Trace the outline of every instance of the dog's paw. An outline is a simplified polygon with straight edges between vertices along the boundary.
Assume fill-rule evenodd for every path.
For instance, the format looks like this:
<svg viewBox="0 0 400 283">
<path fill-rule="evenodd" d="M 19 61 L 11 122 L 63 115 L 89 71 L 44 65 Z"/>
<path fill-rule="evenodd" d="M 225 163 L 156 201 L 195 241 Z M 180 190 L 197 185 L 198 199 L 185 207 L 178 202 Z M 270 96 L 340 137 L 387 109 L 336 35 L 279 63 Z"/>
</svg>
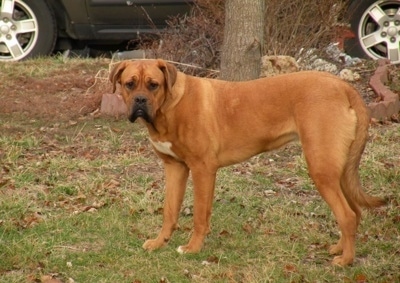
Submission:
<svg viewBox="0 0 400 283">
<path fill-rule="evenodd" d="M 186 252 L 183 247 L 184 246 L 180 246 L 177 248 L 177 252 L 180 254 L 185 254 Z"/>
<path fill-rule="evenodd" d="M 341 254 L 343 251 L 342 245 L 338 244 L 334 244 L 336 245 L 331 245 L 329 248 L 329 254 L 334 255 Z"/>
<path fill-rule="evenodd" d="M 157 239 L 146 240 L 142 247 L 146 250 L 151 251 L 158 249 L 164 246 L 167 243 L 164 241 L 160 241 Z"/>
<path fill-rule="evenodd" d="M 184 245 L 186 246 L 180 246 L 177 248 L 177 252 L 181 254 L 192 253 L 196 253 L 200 252 L 201 248 L 200 246 L 200 248 L 196 248 L 192 246 L 188 245 Z"/>
<path fill-rule="evenodd" d="M 338 256 L 334 257 L 333 261 L 332 262 L 333 265 L 339 266 L 341 267 L 352 264 L 353 262 L 353 258 L 346 258 L 341 255 L 342 256 Z"/>
</svg>

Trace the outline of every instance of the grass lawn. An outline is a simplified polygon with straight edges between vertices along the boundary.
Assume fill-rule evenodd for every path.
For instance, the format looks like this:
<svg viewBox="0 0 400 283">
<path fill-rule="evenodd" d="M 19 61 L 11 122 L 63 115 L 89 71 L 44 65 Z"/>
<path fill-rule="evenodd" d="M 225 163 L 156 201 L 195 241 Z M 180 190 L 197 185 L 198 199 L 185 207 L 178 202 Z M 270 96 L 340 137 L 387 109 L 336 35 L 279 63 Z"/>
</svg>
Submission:
<svg viewBox="0 0 400 283">
<path fill-rule="evenodd" d="M 161 163 L 152 151 L 144 127 L 121 119 L 114 119 L 89 114 L 67 115 L 72 109 L 60 109 L 61 102 L 74 95 L 76 105 L 86 93 L 70 86 L 54 89 L 54 83 L 62 84 L 63 79 L 80 76 L 85 80 L 95 75 L 98 69 L 106 66 L 105 61 L 90 60 L 59 62 L 54 59 L 4 65 L 0 65 L 0 73 L 9 79 L 0 88 L 0 282 L 48 282 L 51 277 L 62 282 L 288 282 L 400 282 L 400 124 L 373 125 L 370 130 L 370 140 L 362 159 L 361 174 L 365 190 L 374 195 L 390 198 L 388 206 L 372 211 L 364 211 L 357 239 L 356 260 L 352 266 L 341 268 L 332 266 L 328 246 L 339 240 L 338 228 L 331 212 L 318 194 L 308 176 L 300 145 L 293 144 L 281 150 L 257 156 L 244 163 L 222 169 L 218 173 L 211 231 L 200 254 L 180 256 L 175 249 L 188 241 L 192 227 L 193 199 L 190 182 L 181 214 L 180 229 L 176 231 L 168 246 L 158 251 L 146 252 L 141 247 L 145 239 L 156 236 L 162 222 L 163 189 L 164 177 Z M 43 64 L 36 77 L 22 88 L 20 79 L 27 76 L 29 66 Z M 39 104 L 32 103 L 43 111 L 30 111 L 28 106 L 33 95 L 42 97 Z M 14 101 L 18 106 L 15 111 L 9 110 Z M 37 93 L 29 93 L 37 85 Z M 9 102 L 6 110 L 2 100 Z"/>
</svg>

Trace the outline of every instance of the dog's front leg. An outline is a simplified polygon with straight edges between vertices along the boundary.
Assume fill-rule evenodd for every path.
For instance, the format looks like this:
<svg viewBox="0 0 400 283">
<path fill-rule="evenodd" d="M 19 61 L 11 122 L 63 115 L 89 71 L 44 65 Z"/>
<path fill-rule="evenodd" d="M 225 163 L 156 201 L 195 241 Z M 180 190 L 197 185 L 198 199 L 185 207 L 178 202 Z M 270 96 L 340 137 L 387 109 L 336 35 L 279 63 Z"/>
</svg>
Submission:
<svg viewBox="0 0 400 283">
<path fill-rule="evenodd" d="M 192 174 L 194 189 L 194 231 L 188 244 L 184 246 L 180 246 L 178 249 L 178 253 L 195 253 L 201 250 L 205 237 L 210 231 L 210 224 L 214 192 L 216 173 L 216 169 L 215 171 L 204 168 L 201 168 L 196 170 L 192 169 Z"/>
<path fill-rule="evenodd" d="M 175 161 L 167 160 L 164 164 L 166 180 L 166 194 L 163 213 L 163 223 L 162 228 L 156 239 L 147 240 L 142 247 L 147 250 L 155 250 L 167 244 L 173 232 L 177 228 L 178 222 L 178 218 L 182 203 L 186 187 L 186 185 L 189 173 L 189 168 L 183 163 Z"/>
</svg>

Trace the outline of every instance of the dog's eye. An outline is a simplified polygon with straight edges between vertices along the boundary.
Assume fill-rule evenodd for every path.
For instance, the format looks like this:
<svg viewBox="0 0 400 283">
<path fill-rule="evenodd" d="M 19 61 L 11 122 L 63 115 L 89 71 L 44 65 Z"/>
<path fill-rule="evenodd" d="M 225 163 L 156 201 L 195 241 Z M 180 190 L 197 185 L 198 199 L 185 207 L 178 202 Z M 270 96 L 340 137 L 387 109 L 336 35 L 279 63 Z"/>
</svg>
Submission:
<svg viewBox="0 0 400 283">
<path fill-rule="evenodd" d="M 159 85 L 158 83 L 154 82 L 149 82 L 148 87 L 149 90 L 153 91 L 157 89 Z"/>
<path fill-rule="evenodd" d="M 132 81 L 128 81 L 130 82 L 125 83 L 125 87 L 130 90 L 134 88 L 135 87 L 135 83 Z"/>
</svg>

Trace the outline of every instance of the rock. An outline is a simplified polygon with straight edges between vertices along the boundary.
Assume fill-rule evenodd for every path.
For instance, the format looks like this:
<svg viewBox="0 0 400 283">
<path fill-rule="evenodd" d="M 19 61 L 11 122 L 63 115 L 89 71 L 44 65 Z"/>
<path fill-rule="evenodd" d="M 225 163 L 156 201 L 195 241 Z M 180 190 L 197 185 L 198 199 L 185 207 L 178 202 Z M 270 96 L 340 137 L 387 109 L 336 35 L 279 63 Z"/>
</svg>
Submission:
<svg viewBox="0 0 400 283">
<path fill-rule="evenodd" d="M 117 52 L 113 54 L 113 59 L 116 60 L 123 60 L 138 59 L 142 59 L 146 58 L 146 55 L 144 50 L 138 49 L 140 50 L 134 50 L 121 52 Z"/>
<path fill-rule="evenodd" d="M 339 47 L 339 43 L 330 43 L 326 49 L 326 52 L 329 57 L 335 61 L 343 64 L 346 66 L 352 66 L 361 63 L 361 59 L 360 59 L 356 57 L 352 57 L 341 51 Z"/>
<path fill-rule="evenodd" d="M 306 50 L 304 49 L 300 49 L 297 62 L 301 65 L 301 69 L 308 70 L 313 70 L 329 72 L 333 74 L 337 75 L 339 71 L 337 65 L 342 66 L 353 66 L 358 64 L 362 62 L 362 60 L 356 57 L 352 57 L 341 51 L 338 43 L 331 43 L 326 47 L 325 52 L 328 58 L 327 60 L 319 58 L 319 54 L 318 50 L 314 48 Z M 357 80 L 357 78 L 354 79 Z"/>
<path fill-rule="evenodd" d="M 277 55 L 279 56 L 263 56 L 261 59 L 262 63 L 261 68 L 261 73 L 260 77 L 270 77 L 279 74 L 283 74 L 288 73 L 295 72 L 299 71 L 299 67 L 296 61 L 293 57 L 281 55 Z"/>
<path fill-rule="evenodd" d="M 326 53 L 329 57 L 337 62 L 343 62 L 342 59 L 346 54 L 341 51 L 338 46 L 339 46 L 339 43 L 331 43 L 326 47 L 325 51 Z"/>
<path fill-rule="evenodd" d="M 345 66 L 352 66 L 357 65 L 363 62 L 362 61 L 360 58 L 356 57 L 352 57 L 348 55 L 345 55 L 343 61 L 344 59 Z"/>
<path fill-rule="evenodd" d="M 330 63 L 327 61 L 323 59 L 318 58 L 312 62 L 310 67 L 311 67 L 312 70 L 330 72 L 328 73 L 337 74 L 338 70 L 337 66 L 334 64 Z"/>
<path fill-rule="evenodd" d="M 349 69 L 344 69 L 339 72 L 339 77 L 344 80 L 352 82 L 355 81 L 360 80 L 360 75 L 356 72 L 353 71 Z"/>
<path fill-rule="evenodd" d="M 104 114 L 116 117 L 124 116 L 127 112 L 127 108 L 121 96 L 117 94 L 110 94 L 106 93 L 102 95 L 101 108 L 101 113 Z"/>
</svg>

